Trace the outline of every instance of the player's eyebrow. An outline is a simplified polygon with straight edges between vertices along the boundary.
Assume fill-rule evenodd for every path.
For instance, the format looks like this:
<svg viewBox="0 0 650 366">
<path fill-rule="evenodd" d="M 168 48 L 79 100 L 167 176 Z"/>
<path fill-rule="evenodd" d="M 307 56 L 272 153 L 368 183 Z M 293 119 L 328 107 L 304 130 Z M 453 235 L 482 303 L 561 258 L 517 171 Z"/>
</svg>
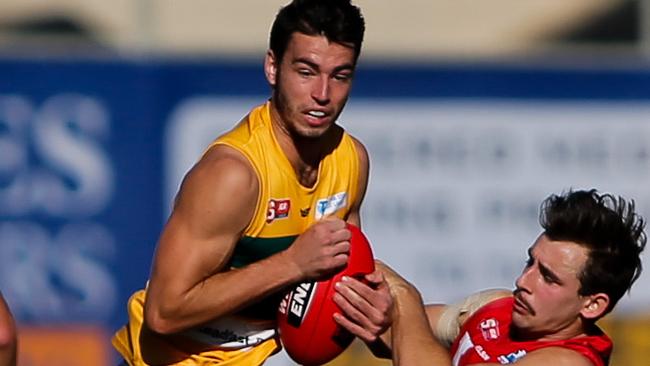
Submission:
<svg viewBox="0 0 650 366">
<path fill-rule="evenodd" d="M 296 64 L 301 63 L 306 65 L 315 70 L 320 70 L 320 66 L 316 63 L 306 58 L 301 57 L 296 59 L 292 61 L 292 64 Z M 354 70 L 354 65 L 351 63 L 345 63 L 334 68 L 334 72 L 338 72 L 346 70 Z"/>
<path fill-rule="evenodd" d="M 542 276 L 550 278 L 550 280 L 559 284 L 563 283 L 562 282 L 559 276 L 547 266 L 537 259 L 533 254 L 533 249 L 529 247 L 528 252 L 529 258 L 533 259 L 534 261 L 538 263 L 539 271 Z"/>
</svg>

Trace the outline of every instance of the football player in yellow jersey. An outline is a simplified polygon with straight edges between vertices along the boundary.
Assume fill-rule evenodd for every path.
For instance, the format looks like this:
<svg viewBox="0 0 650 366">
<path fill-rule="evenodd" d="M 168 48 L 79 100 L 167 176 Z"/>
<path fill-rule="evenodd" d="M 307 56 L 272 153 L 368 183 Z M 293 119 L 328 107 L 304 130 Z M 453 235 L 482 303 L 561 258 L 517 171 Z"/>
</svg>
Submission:
<svg viewBox="0 0 650 366">
<path fill-rule="evenodd" d="M 171 214 L 160 236 L 146 290 L 136 293 L 129 302 L 129 323 L 116 334 L 112 342 L 129 365 L 258 365 L 280 349 L 274 329 L 277 303 L 266 300 L 301 282 L 323 278 L 342 269 L 347 263 L 351 236 L 345 222 L 360 225 L 360 208 L 368 180 L 368 155 L 362 144 L 348 135 L 336 122 L 349 96 L 365 27 L 361 11 L 348 0 L 295 0 L 280 10 L 272 26 L 269 49 L 264 60 L 265 75 L 272 89 L 271 101 L 254 110 L 232 131 L 213 144 L 185 177 Z M 387 286 L 382 276 L 377 273 L 368 276 L 368 281 L 379 298 L 384 300 L 371 316 L 352 316 L 349 320 L 368 332 L 367 341 L 386 328 L 391 301 Z M 283 163 L 288 167 L 291 187 L 266 187 L 277 175 Z M 297 197 L 266 197 L 267 193 L 283 188 Z M 278 238 L 271 225 L 287 225 L 287 232 Z M 350 168 L 338 170 L 338 163 Z M 299 225 L 305 225 L 299 232 L 294 232 Z"/>
<path fill-rule="evenodd" d="M 17 339 L 15 322 L 7 304 L 0 292 L 0 366 L 16 366 Z"/>
</svg>

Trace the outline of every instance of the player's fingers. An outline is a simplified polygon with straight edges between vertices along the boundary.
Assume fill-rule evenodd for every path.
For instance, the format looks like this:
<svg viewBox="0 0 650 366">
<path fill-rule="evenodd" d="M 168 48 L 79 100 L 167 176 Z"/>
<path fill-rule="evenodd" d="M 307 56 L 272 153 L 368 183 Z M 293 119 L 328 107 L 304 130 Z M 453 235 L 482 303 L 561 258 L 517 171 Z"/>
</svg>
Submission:
<svg viewBox="0 0 650 366">
<path fill-rule="evenodd" d="M 378 323 L 382 322 L 377 320 L 380 316 L 374 307 L 356 293 L 343 286 L 338 286 L 337 292 L 333 297 L 335 302 L 347 317 L 366 329 L 368 329 L 374 332 L 378 332 L 381 327 Z"/>
<path fill-rule="evenodd" d="M 344 276 L 342 279 L 342 286 L 347 286 L 370 306 L 383 312 L 388 310 L 392 302 L 392 298 L 387 288 L 377 287 L 362 282 L 352 277 Z"/>
<path fill-rule="evenodd" d="M 341 278 L 341 282 L 365 298 L 372 294 L 372 289 L 369 285 L 364 283 L 356 278 L 348 276 L 344 276 Z"/>
<path fill-rule="evenodd" d="M 342 295 L 349 304 L 349 306 L 353 306 L 358 313 L 363 315 L 363 319 L 359 318 L 354 319 L 360 322 L 364 322 L 364 326 L 377 328 L 373 330 L 380 331 L 385 329 L 390 325 L 391 319 L 391 310 L 393 306 L 393 299 L 387 286 L 381 286 L 375 289 L 353 278 L 345 277 L 341 281 L 335 285 L 335 290 Z M 348 310 L 345 314 L 356 315 L 352 311 Z"/>
<path fill-rule="evenodd" d="M 351 231 L 344 226 L 344 227 L 336 229 L 331 232 L 331 239 L 332 243 L 336 243 L 350 240 L 352 236 Z"/>
<path fill-rule="evenodd" d="M 368 286 L 362 283 L 356 279 L 348 276 L 343 276 L 340 281 L 335 284 L 335 290 L 339 293 L 343 295 L 347 300 L 357 308 L 366 305 L 370 305 L 366 298 L 369 292 L 365 290 L 370 290 Z"/>
<path fill-rule="evenodd" d="M 359 323 L 367 323 L 367 316 L 359 310 L 359 305 L 355 303 L 359 301 L 359 298 L 354 294 L 349 292 L 344 294 L 340 293 L 335 293 L 333 297 L 334 302 L 335 302 L 347 317 Z"/>
<path fill-rule="evenodd" d="M 352 321 L 345 316 L 339 313 L 335 313 L 333 316 L 336 323 L 341 326 L 349 332 L 354 335 L 366 342 L 372 342 L 376 340 L 377 336 L 375 332 L 367 330 L 362 326 Z"/>
<path fill-rule="evenodd" d="M 336 269 L 343 269 L 347 264 L 349 257 L 348 253 L 339 253 L 334 255 L 332 259 L 331 266 Z"/>
<path fill-rule="evenodd" d="M 333 255 L 339 254 L 342 253 L 349 254 L 351 245 L 349 241 L 340 241 L 331 246 L 329 249 Z"/>
</svg>

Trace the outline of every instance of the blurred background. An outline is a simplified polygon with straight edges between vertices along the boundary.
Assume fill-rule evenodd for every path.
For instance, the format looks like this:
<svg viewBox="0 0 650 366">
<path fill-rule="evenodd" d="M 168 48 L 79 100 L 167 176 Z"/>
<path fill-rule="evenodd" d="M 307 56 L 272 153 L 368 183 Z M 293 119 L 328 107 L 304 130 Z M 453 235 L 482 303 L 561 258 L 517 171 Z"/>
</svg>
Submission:
<svg viewBox="0 0 650 366">
<path fill-rule="evenodd" d="M 494 0 L 489 2 L 428 0 L 357 0 L 367 20 L 367 33 L 351 99 L 340 123 L 365 143 L 371 155 L 371 179 L 363 212 L 364 228 L 378 257 L 389 263 L 420 288 L 427 302 L 450 302 L 485 287 L 511 287 L 526 258 L 525 251 L 540 232 L 537 220 L 539 203 L 548 195 L 572 188 L 596 188 L 635 199 L 640 212 L 650 217 L 650 62 L 650 5 L 648 1 L 602 0 Z M 4 0 L 0 2 L 0 288 L 20 325 L 20 365 L 115 365 L 118 359 L 109 342 L 110 335 L 126 321 L 126 301 L 132 292 L 145 286 L 155 243 L 182 177 L 209 142 L 270 96 L 261 68 L 271 22 L 284 0 L 193 0 L 187 1 L 151 0 Z M 650 275 L 645 273 L 615 311 L 601 322 L 617 342 L 612 365 L 646 365 L 650 346 Z M 375 359 L 356 343 L 332 365 L 389 364 Z M 267 363 L 279 366 L 293 364 L 281 353 Z"/>
</svg>

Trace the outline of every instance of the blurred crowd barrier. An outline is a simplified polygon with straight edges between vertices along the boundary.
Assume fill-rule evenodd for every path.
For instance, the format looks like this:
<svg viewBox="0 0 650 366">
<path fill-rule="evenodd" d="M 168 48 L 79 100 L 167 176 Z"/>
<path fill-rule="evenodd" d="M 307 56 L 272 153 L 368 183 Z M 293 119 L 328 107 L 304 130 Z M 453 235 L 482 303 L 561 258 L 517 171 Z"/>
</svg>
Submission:
<svg viewBox="0 0 650 366">
<path fill-rule="evenodd" d="M 57 363 L 40 360 L 62 360 L 58 364 L 112 365 L 118 360 L 109 345 L 109 336 L 126 321 L 126 302 L 131 293 L 145 285 L 156 240 L 182 177 L 212 139 L 234 125 L 254 106 L 264 102 L 270 93 L 259 64 L 244 62 L 108 59 L 0 59 L 0 287 L 21 327 L 21 366 Z M 646 186 L 650 173 L 650 72 L 642 68 L 555 68 L 524 64 L 440 64 L 418 65 L 361 63 L 352 96 L 340 120 L 342 125 L 367 145 L 371 160 L 371 179 L 362 214 L 365 231 L 378 258 L 384 260 L 417 285 L 427 302 L 449 302 L 485 287 L 511 287 L 526 258 L 526 249 L 539 233 L 536 214 L 543 197 L 571 188 L 596 188 L 636 199 L 641 214 L 650 215 L 650 192 Z M 617 341 L 613 365 L 641 365 L 648 346 L 650 277 L 644 272 L 629 297 L 623 299 L 615 316 L 603 322 Z M 333 364 L 371 364 L 367 354 L 357 344 Z M 284 355 L 269 360 L 269 365 L 291 364 Z"/>
<path fill-rule="evenodd" d="M 115 363 L 111 363 L 111 352 L 106 341 L 107 333 L 105 328 L 97 326 L 75 326 L 71 327 L 65 326 L 21 326 L 19 330 L 19 366 L 39 366 L 43 365 L 62 366 L 115 366 Z"/>
</svg>

